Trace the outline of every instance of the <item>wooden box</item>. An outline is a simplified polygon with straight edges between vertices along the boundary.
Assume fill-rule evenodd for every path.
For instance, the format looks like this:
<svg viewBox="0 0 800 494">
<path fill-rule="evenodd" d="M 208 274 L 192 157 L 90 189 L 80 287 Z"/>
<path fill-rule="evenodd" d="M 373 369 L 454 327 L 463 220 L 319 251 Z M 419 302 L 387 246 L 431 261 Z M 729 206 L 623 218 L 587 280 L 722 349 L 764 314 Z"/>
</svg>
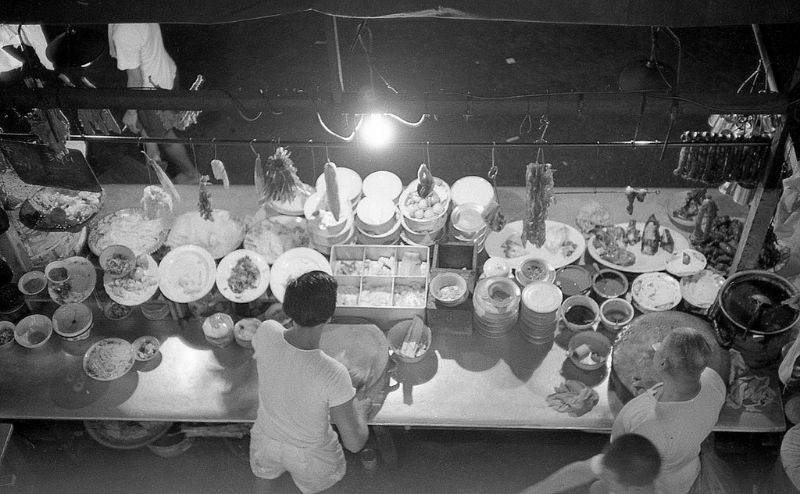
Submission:
<svg viewBox="0 0 800 494">
<path fill-rule="evenodd" d="M 465 243 L 441 243 L 434 246 L 433 260 L 430 275 L 431 279 L 443 272 L 449 272 L 457 274 L 465 279 L 469 295 L 464 302 L 454 307 L 448 307 L 438 304 L 432 296 L 428 296 L 426 310 L 427 323 L 433 332 L 444 334 L 455 334 L 468 335 L 472 334 L 472 316 L 473 310 L 472 295 L 477 279 L 477 250 L 473 244 Z"/>
</svg>

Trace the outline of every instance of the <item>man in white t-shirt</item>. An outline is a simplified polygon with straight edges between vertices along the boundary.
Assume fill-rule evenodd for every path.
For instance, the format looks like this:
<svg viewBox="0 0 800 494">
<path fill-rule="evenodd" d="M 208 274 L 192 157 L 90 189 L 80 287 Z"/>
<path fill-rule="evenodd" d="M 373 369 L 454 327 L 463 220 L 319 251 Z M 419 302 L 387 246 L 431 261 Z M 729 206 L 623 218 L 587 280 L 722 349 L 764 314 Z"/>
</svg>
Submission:
<svg viewBox="0 0 800 494">
<path fill-rule="evenodd" d="M 259 403 L 256 421 L 251 430 L 250 460 L 253 473 L 260 478 L 275 479 L 288 470 L 298 488 L 305 493 L 319 492 L 332 486 L 345 475 L 346 464 L 342 448 L 331 424 L 336 425 L 344 446 L 352 452 L 360 451 L 367 439 L 366 411 L 355 398 L 355 390 L 345 366 L 318 348 L 322 330 L 335 311 L 337 283 L 333 277 L 321 271 L 312 271 L 287 284 L 282 309 L 294 321 L 294 327 L 286 331 L 278 321 L 268 320 L 260 325 L 253 339 L 254 357 L 257 362 Z"/>
<path fill-rule="evenodd" d="M 146 24 L 109 24 L 108 30 L 110 55 L 117 59 L 117 68 L 126 72 L 128 88 L 145 89 L 172 89 L 176 86 L 177 72 L 175 63 L 164 47 L 160 26 L 154 23 Z M 122 118 L 123 124 L 132 131 L 146 137 L 163 138 L 177 138 L 174 130 L 166 124 L 156 110 L 144 110 L 128 109 Z M 173 178 L 176 183 L 197 183 L 198 175 L 184 145 L 179 143 L 160 144 L 170 161 L 179 168 L 179 173 Z M 159 154 L 157 145 L 149 143 L 146 147 L 149 156 L 157 161 Z"/>
</svg>

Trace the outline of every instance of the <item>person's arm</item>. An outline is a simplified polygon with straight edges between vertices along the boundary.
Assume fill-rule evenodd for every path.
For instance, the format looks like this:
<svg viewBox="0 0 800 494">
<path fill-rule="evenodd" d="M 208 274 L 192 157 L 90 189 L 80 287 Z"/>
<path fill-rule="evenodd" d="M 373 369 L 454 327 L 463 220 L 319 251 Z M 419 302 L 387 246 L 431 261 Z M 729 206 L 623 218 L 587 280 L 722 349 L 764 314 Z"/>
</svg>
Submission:
<svg viewBox="0 0 800 494">
<path fill-rule="evenodd" d="M 520 494 L 553 494 L 563 492 L 589 483 L 598 479 L 591 466 L 591 459 L 572 463 L 560 469 L 543 480 L 521 491 Z"/>
<path fill-rule="evenodd" d="M 368 438 L 369 432 L 366 420 L 366 414 L 364 410 L 357 409 L 357 400 L 354 398 L 342 404 L 330 408 L 331 421 L 337 428 L 340 436 L 345 447 L 350 451 L 355 453 L 362 449 Z"/>
<path fill-rule="evenodd" d="M 136 109 L 128 109 L 123 116 L 122 120 L 124 125 L 133 132 L 138 134 L 141 130 L 138 125 L 138 114 Z M 125 70 L 127 77 L 127 83 L 126 87 L 131 88 L 139 88 L 143 87 L 143 80 L 140 69 L 138 68 L 128 69 Z"/>
</svg>

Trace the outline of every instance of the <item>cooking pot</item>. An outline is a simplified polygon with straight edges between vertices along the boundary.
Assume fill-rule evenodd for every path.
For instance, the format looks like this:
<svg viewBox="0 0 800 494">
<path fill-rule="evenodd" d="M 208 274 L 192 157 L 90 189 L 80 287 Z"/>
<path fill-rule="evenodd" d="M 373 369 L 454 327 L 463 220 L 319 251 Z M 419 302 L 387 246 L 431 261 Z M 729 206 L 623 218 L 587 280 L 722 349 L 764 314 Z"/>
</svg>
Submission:
<svg viewBox="0 0 800 494">
<path fill-rule="evenodd" d="M 726 347 L 732 347 L 741 352 L 746 364 L 752 368 L 766 367 L 776 363 L 780 358 L 781 349 L 791 338 L 791 329 L 800 319 L 800 311 L 781 304 L 784 300 L 797 295 L 797 289 L 786 279 L 769 271 L 757 270 L 750 270 L 737 273 L 727 279 L 720 289 L 714 302 L 709 310 L 708 316 L 714 325 L 719 343 Z"/>
</svg>

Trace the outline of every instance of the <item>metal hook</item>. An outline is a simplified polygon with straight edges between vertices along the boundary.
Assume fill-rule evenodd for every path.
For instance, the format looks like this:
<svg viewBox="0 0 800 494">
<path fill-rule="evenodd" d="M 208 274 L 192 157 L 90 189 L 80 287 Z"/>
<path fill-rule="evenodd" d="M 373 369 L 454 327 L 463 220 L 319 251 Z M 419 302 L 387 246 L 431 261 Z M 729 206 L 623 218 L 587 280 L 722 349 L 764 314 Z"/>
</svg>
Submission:
<svg viewBox="0 0 800 494">
<path fill-rule="evenodd" d="M 211 141 L 213 148 L 214 154 L 214 158 L 216 161 L 217 157 L 217 151 L 216 138 L 214 137 L 212 137 L 212 141 Z"/>
<path fill-rule="evenodd" d="M 250 141 L 249 146 L 252 152 L 257 158 L 261 156 L 260 155 L 256 150 L 254 146 L 256 140 L 255 138 Z"/>
<path fill-rule="evenodd" d="M 496 165 L 495 156 L 496 146 L 496 142 L 493 141 L 491 151 L 491 164 L 490 169 L 487 175 L 494 185 L 495 181 L 497 175 L 498 169 Z"/>
<path fill-rule="evenodd" d="M 643 90 L 642 94 L 642 98 L 639 115 L 637 121 L 634 134 L 631 143 L 633 147 L 636 140 L 637 140 L 643 115 L 645 111 L 647 98 L 647 92 Z"/>
<path fill-rule="evenodd" d="M 326 162 L 331 162 L 329 154 L 329 149 L 328 144 L 326 141 L 325 146 Z"/>
<path fill-rule="evenodd" d="M 428 166 L 429 170 L 433 169 L 432 168 L 429 150 L 430 141 L 426 141 L 426 156 L 427 160 L 426 162 Z"/>
</svg>

